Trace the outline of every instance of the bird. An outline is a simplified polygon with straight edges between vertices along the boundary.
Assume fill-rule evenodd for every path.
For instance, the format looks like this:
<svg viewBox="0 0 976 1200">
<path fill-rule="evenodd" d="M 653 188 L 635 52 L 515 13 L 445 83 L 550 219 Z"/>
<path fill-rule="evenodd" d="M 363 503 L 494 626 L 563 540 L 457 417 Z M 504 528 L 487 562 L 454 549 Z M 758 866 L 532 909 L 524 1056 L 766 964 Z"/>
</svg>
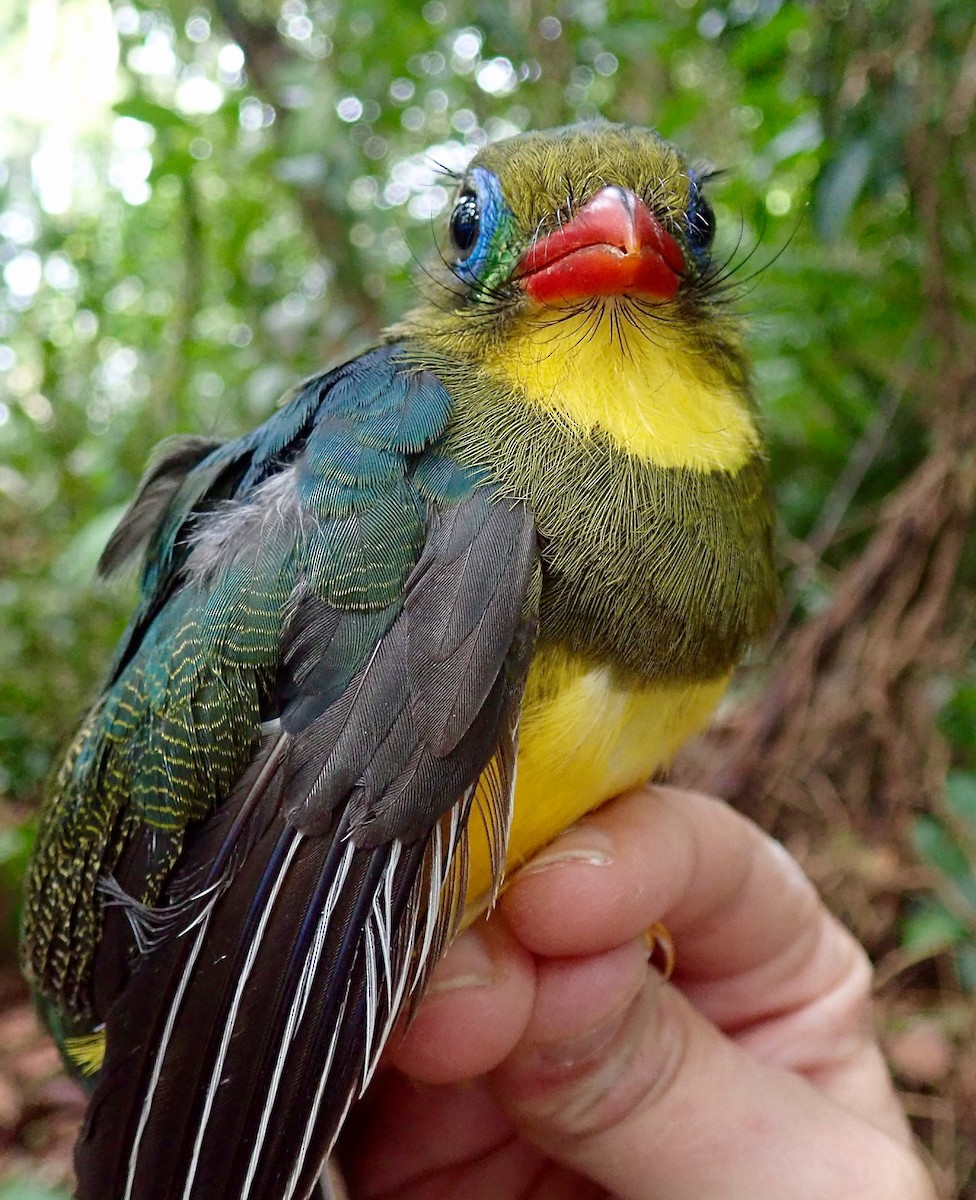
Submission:
<svg viewBox="0 0 976 1200">
<path fill-rule="evenodd" d="M 192 435 L 163 443 L 100 560 L 102 573 L 141 563 L 139 600 L 102 687 L 59 769 L 40 822 L 24 898 L 22 962 L 40 1009 L 67 1061 L 91 1091 L 75 1154 L 78 1200 L 307 1200 L 396 1023 L 415 1009 L 434 965 L 456 932 L 489 907 L 520 864 L 590 810 L 667 769 L 682 743 L 706 723 L 743 654 L 768 630 L 777 605 L 772 508 L 761 424 L 727 263 L 716 255 L 707 173 L 651 129 L 597 121 L 487 143 L 456 178 L 457 194 L 419 302 L 363 353 L 300 384 L 260 427 L 226 442 Z"/>
</svg>

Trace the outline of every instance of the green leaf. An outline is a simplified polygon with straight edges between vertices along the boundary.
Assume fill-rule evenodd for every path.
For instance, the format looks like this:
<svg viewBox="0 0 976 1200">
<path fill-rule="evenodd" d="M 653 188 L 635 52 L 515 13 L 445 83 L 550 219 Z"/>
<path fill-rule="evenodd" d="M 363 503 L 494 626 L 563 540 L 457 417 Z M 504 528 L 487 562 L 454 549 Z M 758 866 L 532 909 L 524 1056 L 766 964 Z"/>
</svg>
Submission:
<svg viewBox="0 0 976 1200">
<path fill-rule="evenodd" d="M 971 877 L 971 867 L 965 854 L 942 823 L 929 814 L 921 814 L 916 818 L 913 828 L 913 840 L 917 849 L 926 862 L 935 867 L 941 874 L 957 883 Z"/>
<path fill-rule="evenodd" d="M 811 24 L 810 16 L 801 5 L 788 5 L 782 7 L 772 18 L 762 23 L 758 22 L 743 29 L 730 55 L 731 62 L 754 82 L 761 73 L 782 70 L 783 59 L 790 56 L 790 34 Z"/>
<path fill-rule="evenodd" d="M 955 945 L 966 937 L 966 931 L 963 925 L 940 904 L 933 901 L 924 901 L 903 920 L 901 928 L 901 944 L 904 949 L 921 954 L 938 952 Z"/>
<path fill-rule="evenodd" d="M 940 713 L 939 720 L 940 727 L 948 739 L 957 747 L 965 751 L 976 761 L 976 685 L 960 686 L 952 698 Z"/>
<path fill-rule="evenodd" d="M 946 781 L 946 798 L 951 811 L 969 828 L 976 838 L 976 774 L 965 771 L 953 771 L 948 774 Z"/>
<path fill-rule="evenodd" d="M 9 864 L 25 863 L 30 851 L 33 837 L 32 827 L 26 823 L 10 828 L 0 828 L 0 870 L 6 869 Z"/>
<path fill-rule="evenodd" d="M 126 506 L 115 506 L 92 518 L 78 530 L 65 547 L 54 568 L 56 577 L 61 581 L 72 586 L 83 587 L 90 585 L 95 575 L 96 564 L 112 532 L 121 518 Z"/>
<path fill-rule="evenodd" d="M 929 814 L 921 814 L 916 819 L 913 829 L 913 840 L 920 855 L 948 881 L 957 897 L 967 905 L 972 914 L 972 923 L 976 923 L 976 874 L 967 849 L 960 845 L 954 832 L 939 820 Z"/>
<path fill-rule="evenodd" d="M 957 973 L 962 987 L 968 993 L 976 992 L 976 944 L 971 940 L 965 940 L 957 947 L 954 955 L 956 964 Z"/>
<path fill-rule="evenodd" d="M 53 1188 L 42 1182 L 25 1177 L 0 1183 L 0 1200 L 71 1200 L 68 1192 L 58 1188 Z"/>
<path fill-rule="evenodd" d="M 827 164 L 817 185 L 813 210 L 815 222 L 822 237 L 829 241 L 837 238 L 844 229 L 869 176 L 874 156 L 874 147 L 867 138 L 855 138 L 841 147 L 838 153 Z"/>
<path fill-rule="evenodd" d="M 156 103 L 141 95 L 137 95 L 117 102 L 112 109 L 118 116 L 129 117 L 143 122 L 157 129 L 178 129 L 192 132 L 196 131 L 195 126 L 180 114 L 172 109 Z"/>
</svg>

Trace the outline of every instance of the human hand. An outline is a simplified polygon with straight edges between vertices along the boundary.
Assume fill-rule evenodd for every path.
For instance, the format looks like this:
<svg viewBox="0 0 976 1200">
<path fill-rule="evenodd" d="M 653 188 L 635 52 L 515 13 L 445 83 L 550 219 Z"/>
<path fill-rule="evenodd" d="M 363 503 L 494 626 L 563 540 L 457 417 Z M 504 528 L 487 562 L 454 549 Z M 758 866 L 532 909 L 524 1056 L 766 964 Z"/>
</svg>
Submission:
<svg viewBox="0 0 976 1200">
<path fill-rule="evenodd" d="M 716 800 L 667 788 L 650 787 L 615 800 L 557 840 L 514 879 L 494 914 L 461 935 L 439 966 L 419 1013 L 356 1111 L 340 1151 L 353 1200 L 443 1200 L 592 1200 L 609 1196 L 636 1200 L 933 1200 L 934 1190 L 911 1141 L 870 1023 L 870 966 L 861 947 L 827 911 L 793 860 L 757 827 Z M 677 970 L 667 983 L 648 965 L 647 927 L 664 922 L 676 944 Z"/>
</svg>

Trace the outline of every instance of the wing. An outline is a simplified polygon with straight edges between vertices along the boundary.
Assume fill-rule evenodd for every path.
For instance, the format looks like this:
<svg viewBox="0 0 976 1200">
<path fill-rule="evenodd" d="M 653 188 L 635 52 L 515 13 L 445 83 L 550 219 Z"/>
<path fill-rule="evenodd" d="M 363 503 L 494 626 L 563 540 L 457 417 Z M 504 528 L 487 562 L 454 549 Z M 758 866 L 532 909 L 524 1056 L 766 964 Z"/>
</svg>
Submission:
<svg viewBox="0 0 976 1200">
<path fill-rule="evenodd" d="M 118 876 L 133 904 L 152 905 L 178 856 L 186 826 L 203 818 L 228 791 L 254 754 L 261 724 L 261 699 L 280 652 L 280 609 L 295 581 L 296 567 L 288 561 L 287 521 L 274 521 L 274 543 L 255 543 L 237 559 L 232 577 L 191 569 L 196 543 L 221 522 L 246 526 L 248 514 L 272 517 L 266 497 L 277 472 L 297 467 L 319 418 L 328 419 L 337 388 L 349 374 L 363 375 L 368 390 L 383 379 L 393 404 L 402 391 L 390 361 L 372 363 L 367 358 L 311 381 L 262 427 L 226 446 L 194 438 L 166 442 L 102 557 L 101 570 L 113 571 L 146 546 L 140 602 L 121 643 L 104 689 L 65 757 L 41 821 L 26 884 L 21 951 L 23 966 L 59 1043 L 84 1035 L 67 1054 L 74 1066 L 88 1072 L 97 1065 L 99 1040 L 89 1045 L 87 1035 L 101 1022 L 126 972 L 132 939 L 125 940 L 135 908 L 105 907 L 103 889 Z M 249 654 L 241 655 L 233 635 L 248 630 Z M 300 556 L 311 539 L 293 540 L 291 557 Z M 331 525 L 323 503 L 316 517 Z"/>
<path fill-rule="evenodd" d="M 106 1061 L 78 1148 L 79 1200 L 123 1196 L 149 1200 L 307 1197 L 351 1102 L 365 1085 L 396 1016 L 420 988 L 461 914 L 465 889 L 465 835 L 477 782 L 485 771 L 497 779 L 499 800 L 507 807 L 513 778 L 517 711 L 533 635 L 534 534 L 525 510 L 477 494 L 435 515 L 421 559 L 407 581 L 405 605 L 351 684 L 330 703 L 331 672 L 322 667 L 343 631 L 344 615 L 314 600 L 299 608 L 289 630 L 280 715 L 271 723 L 260 754 L 230 800 L 186 847 L 168 898 L 180 915 L 179 927 L 143 959 L 108 1020 Z"/>
<path fill-rule="evenodd" d="M 152 472 L 108 558 L 124 557 L 149 535 L 142 602 L 125 637 L 107 688 L 70 752 L 40 833 L 25 908 L 27 970 L 68 1040 L 73 1061 L 102 1066 L 78 1151 L 80 1196 L 149 1198 L 305 1195 L 352 1098 L 365 1082 L 397 1011 L 418 991 L 453 925 L 464 893 L 465 832 L 479 776 L 495 781 L 492 826 L 501 845 L 514 768 L 516 717 L 533 634 L 538 583 L 533 523 L 525 507 L 496 495 L 435 448 L 450 414 L 450 400 L 434 376 L 407 368 L 390 345 L 309 384 L 261 430 L 220 448 L 181 443 Z"/>
</svg>

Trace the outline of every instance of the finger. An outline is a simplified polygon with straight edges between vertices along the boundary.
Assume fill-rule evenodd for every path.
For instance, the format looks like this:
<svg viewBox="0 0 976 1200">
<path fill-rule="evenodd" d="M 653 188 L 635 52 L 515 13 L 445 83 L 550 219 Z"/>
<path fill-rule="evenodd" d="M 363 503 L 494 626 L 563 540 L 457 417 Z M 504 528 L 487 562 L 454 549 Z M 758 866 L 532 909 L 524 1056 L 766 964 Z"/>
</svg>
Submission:
<svg viewBox="0 0 976 1200">
<path fill-rule="evenodd" d="M 523 950 L 500 920 L 474 927 L 460 938 L 435 977 L 433 995 L 423 1004 L 412 1027 L 387 1058 L 412 1078 L 386 1068 L 352 1115 L 340 1152 L 354 1195 L 366 1198 L 451 1196 L 461 1194 L 473 1200 L 528 1194 L 525 1183 L 534 1181 L 532 1196 L 586 1200 L 605 1194 L 594 1184 L 549 1163 L 537 1148 L 525 1142 L 499 1108 L 483 1078 L 474 1078 L 460 1086 L 444 1086 L 444 1081 L 482 1074 L 489 1054 L 493 1068 L 525 1034 L 536 1000 L 534 969 L 524 974 Z M 598 957 L 547 962 L 547 1004 L 561 1029 L 571 1029 L 580 1038 L 609 1010 L 624 1012 L 644 984 L 648 949 L 646 939 L 641 938 Z M 491 1026 L 492 1018 L 506 1025 L 504 1039 Z M 417 1086 L 417 1078 L 442 1082 L 440 1087 Z M 525 1006 L 524 985 L 530 983 L 529 1005 Z"/>
<path fill-rule="evenodd" d="M 459 1088 L 421 1086 L 394 1070 L 385 1070 L 372 1084 L 364 1101 L 353 1109 L 339 1148 L 351 1194 L 359 1200 L 408 1195 L 412 1182 L 439 1176 L 448 1181 L 467 1164 L 502 1154 L 513 1139 L 512 1125 L 500 1110 L 483 1080 Z"/>
<path fill-rule="evenodd" d="M 654 786 L 615 799 L 561 836 L 515 877 L 502 900 L 503 913 L 521 941 L 536 954 L 559 956 L 603 951 L 661 919 L 681 942 L 681 970 L 700 976 L 736 974 L 793 944 L 798 934 L 806 934 L 818 905 L 817 894 L 787 854 L 750 822 L 723 803 L 698 794 Z M 754 937 L 757 926 L 763 930 L 763 938 Z"/>
<path fill-rule="evenodd" d="M 825 909 L 812 886 L 785 850 L 742 816 L 710 797 L 652 786 L 613 801 L 555 841 L 515 879 L 503 900 L 503 915 L 521 941 L 538 955 L 598 952 L 661 920 L 674 939 L 677 962 L 674 981 L 703 1014 L 767 1062 L 804 1074 L 852 1111 L 907 1142 L 909 1131 L 876 1045 L 871 1019 L 871 967 L 862 949 Z"/>
<path fill-rule="evenodd" d="M 606 1200 L 606 1190 L 548 1159 L 536 1146 L 522 1138 L 498 1106 L 485 1078 L 459 1085 L 421 1086 L 393 1070 L 387 1070 L 371 1087 L 364 1101 L 353 1108 L 339 1147 L 339 1159 L 353 1200 L 509 1200 Z"/>
<path fill-rule="evenodd" d="M 412 1077 L 432 1084 L 475 1078 L 492 1069 L 508 1055 L 524 1034 L 534 1001 L 535 975 L 533 960 L 502 921 L 481 919 L 459 936 L 434 971 L 428 989 L 415 1017 L 392 1043 L 385 1058 Z"/>
<path fill-rule="evenodd" d="M 854 968 L 858 945 L 834 925 L 808 880 L 782 848 L 730 807 L 705 796 L 654 786 L 617 799 L 562 836 L 517 876 L 503 899 L 503 914 L 520 941 L 538 956 L 562 956 L 601 952 L 662 921 L 675 941 L 678 980 L 712 1018 L 728 1029 L 752 1024 L 780 1008 L 794 1007 L 809 997 L 809 987 L 828 986 Z"/>
<path fill-rule="evenodd" d="M 513 1122 L 554 1159 L 598 1182 L 621 1200 L 701 1200 L 734 1200 L 754 1196 L 832 1200 L 930 1200 L 933 1193 L 920 1165 L 907 1147 L 850 1115 L 798 1076 L 763 1063 L 724 1036 L 669 985 L 663 985 L 651 972 L 628 1004 L 608 1003 L 601 1020 L 583 1029 L 565 999 L 573 966 L 560 962 L 538 966 L 536 1004 L 523 1041 L 492 1077 L 496 1097 Z"/>
<path fill-rule="evenodd" d="M 459 937 L 434 973 L 429 990 L 412 1022 L 392 1043 L 385 1060 L 413 1079 L 429 1083 L 456 1083 L 486 1074 L 500 1064 L 524 1037 L 537 1000 L 535 964 L 501 920 L 481 921 Z M 558 1004 L 560 982 L 564 1009 L 578 1028 L 584 1030 L 594 1023 L 607 1006 L 625 1007 L 643 984 L 649 950 L 643 936 L 603 954 L 579 959 L 547 962 L 550 1004 Z"/>
</svg>

